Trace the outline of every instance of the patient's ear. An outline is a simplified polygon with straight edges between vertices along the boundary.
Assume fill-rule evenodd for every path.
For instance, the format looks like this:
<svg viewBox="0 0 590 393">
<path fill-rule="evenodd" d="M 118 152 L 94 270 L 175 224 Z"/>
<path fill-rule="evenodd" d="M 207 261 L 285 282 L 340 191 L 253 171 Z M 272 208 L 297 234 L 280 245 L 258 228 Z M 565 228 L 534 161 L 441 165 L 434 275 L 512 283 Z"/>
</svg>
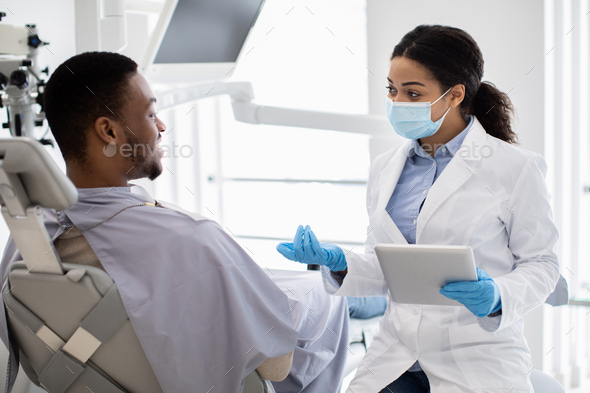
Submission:
<svg viewBox="0 0 590 393">
<path fill-rule="evenodd" d="M 103 116 L 96 119 L 94 126 L 94 130 L 99 138 L 108 144 L 114 143 L 118 145 L 125 143 L 126 139 L 125 133 L 119 123 L 108 118 Z"/>
</svg>

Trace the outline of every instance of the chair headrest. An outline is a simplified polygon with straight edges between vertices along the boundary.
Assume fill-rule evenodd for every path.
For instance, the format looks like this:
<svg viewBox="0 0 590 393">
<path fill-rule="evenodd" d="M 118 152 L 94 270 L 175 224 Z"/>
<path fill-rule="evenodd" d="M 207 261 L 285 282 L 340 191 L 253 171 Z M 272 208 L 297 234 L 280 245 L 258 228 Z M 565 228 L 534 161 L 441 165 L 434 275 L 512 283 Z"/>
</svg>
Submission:
<svg viewBox="0 0 590 393">
<path fill-rule="evenodd" d="M 39 205 L 46 208 L 65 210 L 77 202 L 78 196 L 75 186 L 59 168 L 40 143 L 34 139 L 26 137 L 18 137 L 14 138 L 0 138 L 0 204 L 6 204 L 3 196 L 15 194 L 18 199 L 29 202 L 31 206 Z M 20 182 L 22 187 L 12 183 Z M 18 195 L 23 193 L 27 195 Z"/>
</svg>

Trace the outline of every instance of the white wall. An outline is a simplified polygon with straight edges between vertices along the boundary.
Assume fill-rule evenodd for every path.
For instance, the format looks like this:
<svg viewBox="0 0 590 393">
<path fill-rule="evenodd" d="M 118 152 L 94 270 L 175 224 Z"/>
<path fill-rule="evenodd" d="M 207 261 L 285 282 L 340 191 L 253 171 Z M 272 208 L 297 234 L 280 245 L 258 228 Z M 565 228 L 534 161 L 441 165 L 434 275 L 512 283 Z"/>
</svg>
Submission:
<svg viewBox="0 0 590 393">
<path fill-rule="evenodd" d="M 509 93 L 518 117 L 515 129 L 521 140 L 521 147 L 543 154 L 543 64 L 544 58 L 543 35 L 543 2 L 535 0 L 512 1 L 506 0 L 495 1 L 451 0 L 447 1 L 425 0 L 418 2 L 409 2 L 400 0 L 368 1 L 367 9 L 368 17 L 368 66 L 373 74 L 369 73 L 369 112 L 375 114 L 385 114 L 385 93 L 386 77 L 389 70 L 389 58 L 395 45 L 400 41 L 404 34 L 421 24 L 439 24 L 448 25 L 466 30 L 476 40 L 483 54 L 485 63 L 484 80 L 493 82 L 500 90 Z"/>
<path fill-rule="evenodd" d="M 22 26 L 26 24 L 36 24 L 40 38 L 51 44 L 46 48 L 44 48 L 38 58 L 43 69 L 47 64 L 51 72 L 64 61 L 75 54 L 74 15 L 74 0 L 0 0 L 0 12 L 5 12 L 7 16 L 0 23 Z"/>
<path fill-rule="evenodd" d="M 536 0 L 511 1 L 507 0 L 492 1 L 456 0 L 449 1 L 425 0 L 414 2 L 396 0 L 378 1 L 372 0 L 367 3 L 368 24 L 368 68 L 373 72 L 369 74 L 369 109 L 371 114 L 384 114 L 386 77 L 389 70 L 389 59 L 394 47 L 406 33 L 421 24 L 442 24 L 464 29 L 476 40 L 483 54 L 485 63 L 484 80 L 494 83 L 501 91 L 508 92 L 516 110 L 515 130 L 521 140 L 521 147 L 543 154 L 544 148 L 543 110 L 544 104 L 544 89 L 543 2 Z M 542 307 L 527 315 L 525 333 L 532 353 L 534 366 L 541 370 L 544 356 L 542 345 L 543 338 Z M 388 144 L 383 141 L 373 141 L 372 156 L 387 149 Z"/>
</svg>

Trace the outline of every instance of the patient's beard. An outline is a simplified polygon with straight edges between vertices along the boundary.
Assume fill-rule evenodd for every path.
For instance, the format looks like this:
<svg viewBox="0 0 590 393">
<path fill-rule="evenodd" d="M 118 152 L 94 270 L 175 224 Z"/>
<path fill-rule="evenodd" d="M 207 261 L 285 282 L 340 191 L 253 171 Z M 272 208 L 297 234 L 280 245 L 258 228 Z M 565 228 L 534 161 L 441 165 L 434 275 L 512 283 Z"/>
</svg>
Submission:
<svg viewBox="0 0 590 393">
<path fill-rule="evenodd" d="M 156 152 L 156 148 L 151 146 L 148 148 L 146 144 L 141 143 L 137 137 L 128 133 L 127 134 L 127 141 L 133 148 L 133 152 L 130 159 L 134 167 L 132 173 L 133 175 L 133 179 L 140 179 L 146 177 L 150 180 L 154 180 L 161 175 L 163 170 L 158 153 Z"/>
</svg>

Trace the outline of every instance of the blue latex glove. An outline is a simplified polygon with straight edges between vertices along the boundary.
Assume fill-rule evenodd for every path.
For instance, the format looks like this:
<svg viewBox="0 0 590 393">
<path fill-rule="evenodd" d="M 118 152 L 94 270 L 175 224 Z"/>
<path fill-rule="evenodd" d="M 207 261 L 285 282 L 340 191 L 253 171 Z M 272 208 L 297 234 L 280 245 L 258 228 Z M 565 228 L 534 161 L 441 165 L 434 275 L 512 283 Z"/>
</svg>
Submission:
<svg viewBox="0 0 590 393">
<path fill-rule="evenodd" d="M 304 227 L 299 224 L 293 243 L 289 243 L 283 242 L 278 244 L 276 248 L 278 252 L 288 259 L 294 261 L 307 264 L 313 264 L 326 266 L 333 271 L 344 271 L 347 267 L 345 255 L 341 248 L 331 243 L 319 243 L 315 235 L 309 226 Z"/>
<path fill-rule="evenodd" d="M 501 309 L 501 298 L 499 289 L 497 285 L 489 275 L 484 271 L 477 268 L 478 280 L 473 282 L 467 281 L 452 283 L 445 285 L 439 292 L 449 298 L 458 301 L 464 305 L 475 315 L 482 318 Z"/>
</svg>

